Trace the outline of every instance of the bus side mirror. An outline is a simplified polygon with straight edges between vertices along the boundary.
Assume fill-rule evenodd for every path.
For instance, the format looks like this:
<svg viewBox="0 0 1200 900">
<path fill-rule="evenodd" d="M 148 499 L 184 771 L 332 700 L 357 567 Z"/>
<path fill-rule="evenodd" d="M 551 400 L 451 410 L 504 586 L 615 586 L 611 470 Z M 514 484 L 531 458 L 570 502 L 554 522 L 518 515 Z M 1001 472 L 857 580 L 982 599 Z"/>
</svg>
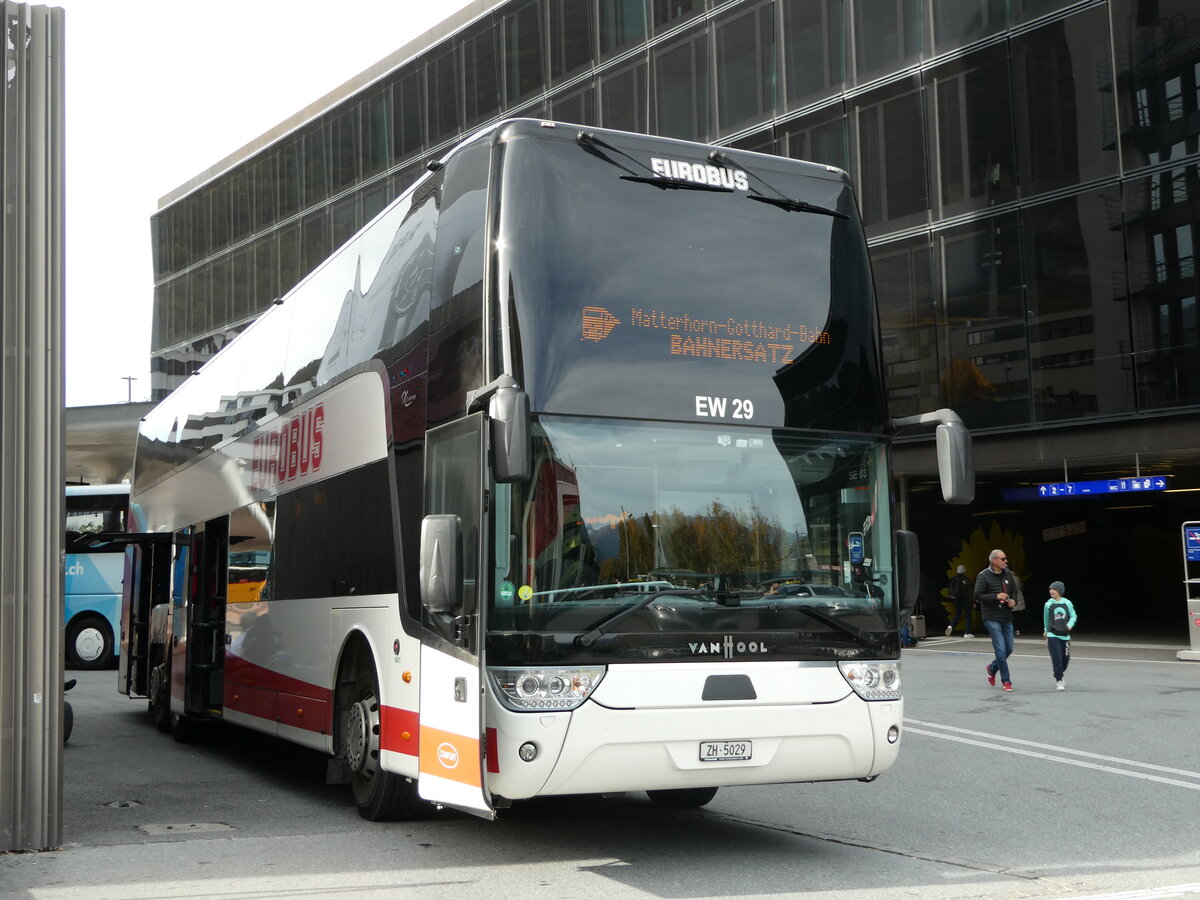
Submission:
<svg viewBox="0 0 1200 900">
<path fill-rule="evenodd" d="M 919 589 L 919 553 L 918 540 L 915 533 L 903 530 L 895 530 L 894 535 L 895 565 L 897 590 L 900 609 L 900 622 L 904 622 L 912 613 L 916 606 Z"/>
<path fill-rule="evenodd" d="M 949 421 L 938 425 L 936 429 L 936 448 L 941 488 L 945 503 L 963 505 L 973 502 L 975 494 L 975 480 L 971 436 L 962 421 Z"/>
<path fill-rule="evenodd" d="M 458 516 L 447 514 L 428 515 L 422 520 L 420 551 L 419 579 L 422 604 L 429 613 L 456 614 L 463 605 L 462 570 L 462 544 L 461 523 Z"/>
<path fill-rule="evenodd" d="M 497 483 L 513 483 L 527 481 L 530 477 L 532 468 L 531 457 L 529 402 L 527 394 L 514 385 L 498 387 L 489 400 L 489 415 L 493 477 Z"/>
</svg>

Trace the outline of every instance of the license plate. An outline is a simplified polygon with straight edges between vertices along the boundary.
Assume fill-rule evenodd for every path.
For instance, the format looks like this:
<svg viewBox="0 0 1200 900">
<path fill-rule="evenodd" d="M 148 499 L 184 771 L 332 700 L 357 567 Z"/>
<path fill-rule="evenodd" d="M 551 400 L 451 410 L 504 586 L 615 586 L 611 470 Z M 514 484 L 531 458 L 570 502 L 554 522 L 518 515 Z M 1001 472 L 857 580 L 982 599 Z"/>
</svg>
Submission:
<svg viewBox="0 0 1200 900">
<path fill-rule="evenodd" d="M 748 740 L 742 741 L 723 741 L 701 742 L 699 746 L 699 756 L 701 761 L 721 761 L 750 760 L 752 756 L 752 742 Z"/>
</svg>

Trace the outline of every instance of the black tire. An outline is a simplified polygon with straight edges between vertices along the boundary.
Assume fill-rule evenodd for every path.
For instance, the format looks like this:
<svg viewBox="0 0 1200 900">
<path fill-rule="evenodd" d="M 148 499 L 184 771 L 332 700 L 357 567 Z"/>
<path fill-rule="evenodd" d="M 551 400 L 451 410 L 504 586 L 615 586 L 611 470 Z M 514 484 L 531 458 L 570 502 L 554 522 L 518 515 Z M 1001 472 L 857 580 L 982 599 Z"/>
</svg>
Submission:
<svg viewBox="0 0 1200 900">
<path fill-rule="evenodd" d="M 693 809 L 703 807 L 713 799 L 718 791 L 717 787 L 702 788 L 659 790 L 646 791 L 654 806 L 665 809 Z"/>
<path fill-rule="evenodd" d="M 66 660 L 69 668 L 85 670 L 97 670 L 111 668 L 114 657 L 114 639 L 112 630 L 107 620 L 102 616 L 92 613 L 77 615 L 68 625 L 66 632 Z"/>
<path fill-rule="evenodd" d="M 383 771 L 380 766 L 380 709 L 378 684 L 374 669 L 367 654 L 359 653 L 346 715 L 341 718 L 344 724 L 339 744 L 351 770 L 351 787 L 359 814 L 369 821 L 387 821 L 413 817 L 424 805 L 418 796 L 416 782 L 399 775 Z"/>
<path fill-rule="evenodd" d="M 70 703 L 64 700 L 63 713 L 63 742 L 65 745 L 71 736 L 73 725 L 73 710 Z"/>
</svg>

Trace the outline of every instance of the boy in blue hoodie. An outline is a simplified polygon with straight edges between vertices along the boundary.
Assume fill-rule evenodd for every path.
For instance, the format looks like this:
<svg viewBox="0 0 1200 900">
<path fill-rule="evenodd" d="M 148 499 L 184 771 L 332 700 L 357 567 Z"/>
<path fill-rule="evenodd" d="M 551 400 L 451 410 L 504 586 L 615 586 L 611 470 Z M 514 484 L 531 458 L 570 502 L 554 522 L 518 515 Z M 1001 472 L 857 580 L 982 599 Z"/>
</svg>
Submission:
<svg viewBox="0 0 1200 900">
<path fill-rule="evenodd" d="M 1052 664 L 1052 668 L 1057 690 L 1065 690 L 1064 677 L 1070 658 L 1070 636 L 1077 619 L 1076 613 L 1072 603 L 1063 594 L 1065 587 L 1062 581 L 1053 581 L 1049 588 L 1050 597 L 1045 604 L 1043 613 L 1044 631 Z"/>
</svg>

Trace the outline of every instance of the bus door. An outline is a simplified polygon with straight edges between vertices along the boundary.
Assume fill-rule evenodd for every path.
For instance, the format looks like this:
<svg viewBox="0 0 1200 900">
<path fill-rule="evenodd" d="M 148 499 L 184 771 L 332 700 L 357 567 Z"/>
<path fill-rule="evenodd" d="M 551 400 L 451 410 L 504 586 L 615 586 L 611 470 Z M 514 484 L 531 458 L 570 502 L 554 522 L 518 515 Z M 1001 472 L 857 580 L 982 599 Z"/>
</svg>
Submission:
<svg viewBox="0 0 1200 900">
<path fill-rule="evenodd" d="M 152 649 L 151 645 L 150 624 L 153 606 L 168 602 L 170 587 L 171 553 L 171 535 L 143 534 L 129 537 L 137 539 L 126 545 L 121 614 L 118 691 L 133 696 L 149 696 Z"/>
<path fill-rule="evenodd" d="M 420 669 L 419 794 L 423 799 L 492 819 L 495 815 L 485 783 L 482 702 L 483 643 L 485 603 L 480 596 L 479 574 L 485 570 L 483 535 L 484 507 L 490 480 L 485 460 L 483 415 L 476 414 L 428 432 L 426 448 L 426 514 L 457 517 L 461 546 L 461 605 L 449 611 L 424 612 Z"/>
<path fill-rule="evenodd" d="M 176 584 L 173 595 L 171 712 L 196 717 L 205 717 L 219 712 L 223 696 L 224 626 L 227 589 L 228 519 L 223 517 L 195 527 L 186 545 L 177 550 L 176 575 L 186 572 L 182 585 Z M 185 562 L 180 567 L 180 551 Z"/>
</svg>

